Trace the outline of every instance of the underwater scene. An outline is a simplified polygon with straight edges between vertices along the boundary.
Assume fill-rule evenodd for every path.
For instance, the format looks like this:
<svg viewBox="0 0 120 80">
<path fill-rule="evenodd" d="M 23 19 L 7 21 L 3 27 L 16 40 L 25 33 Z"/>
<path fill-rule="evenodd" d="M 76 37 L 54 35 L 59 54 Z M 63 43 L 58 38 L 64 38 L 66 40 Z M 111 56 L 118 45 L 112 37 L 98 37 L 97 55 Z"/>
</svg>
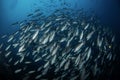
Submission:
<svg viewBox="0 0 120 80">
<path fill-rule="evenodd" d="M 0 3 L 0 80 L 120 80 L 120 0 L 1 0 Z"/>
</svg>

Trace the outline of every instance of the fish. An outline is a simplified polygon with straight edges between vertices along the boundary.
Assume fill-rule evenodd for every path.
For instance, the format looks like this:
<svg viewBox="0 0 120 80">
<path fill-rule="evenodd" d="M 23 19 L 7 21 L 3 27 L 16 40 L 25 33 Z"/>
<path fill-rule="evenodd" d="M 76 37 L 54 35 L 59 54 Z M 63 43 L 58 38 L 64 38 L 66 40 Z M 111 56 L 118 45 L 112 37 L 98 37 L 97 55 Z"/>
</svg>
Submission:
<svg viewBox="0 0 120 80">
<path fill-rule="evenodd" d="M 23 45 L 19 47 L 18 53 L 21 52 L 22 52 L 26 49 L 24 48 L 25 46 L 25 45 Z"/>
<path fill-rule="evenodd" d="M 36 13 L 36 14 L 31 17 L 33 18 L 37 18 L 43 15 L 41 14 L 43 13 Z M 32 20 L 35 21 L 40 21 L 38 20 Z"/>
<path fill-rule="evenodd" d="M 58 45 L 54 48 L 56 49 L 53 49 L 51 56 L 52 54 L 52 56 L 56 54 L 58 50 L 59 46 Z"/>
<path fill-rule="evenodd" d="M 97 73 L 97 69 L 98 65 L 96 63 L 93 70 L 93 73 L 94 77 Z"/>
<path fill-rule="evenodd" d="M 91 38 L 94 33 L 94 31 L 93 31 L 89 33 L 86 38 L 88 40 Z"/>
<path fill-rule="evenodd" d="M 66 41 L 66 38 L 63 38 L 59 41 L 62 42 Z"/>
<path fill-rule="evenodd" d="M 79 65 L 80 61 L 80 54 L 79 54 L 75 61 L 75 64 L 76 66 Z"/>
<path fill-rule="evenodd" d="M 52 32 L 50 35 L 49 42 L 53 41 L 53 40 L 55 36 L 55 32 Z"/>
<path fill-rule="evenodd" d="M 40 71 L 42 69 L 41 65 L 37 70 L 38 71 Z"/>
<path fill-rule="evenodd" d="M 10 25 L 14 26 L 19 24 L 19 21 L 15 22 Z"/>
<path fill-rule="evenodd" d="M 14 73 L 16 74 L 21 72 L 23 70 L 21 69 L 17 69 L 17 71 L 16 69 Z"/>
<path fill-rule="evenodd" d="M 75 80 L 80 76 L 77 75 L 73 77 L 69 80 Z"/>
<path fill-rule="evenodd" d="M 91 49 L 90 47 L 87 53 L 87 61 L 90 57 L 91 53 Z"/>
<path fill-rule="evenodd" d="M 63 31 L 67 28 L 67 24 L 66 24 L 62 27 L 61 31 Z"/>
<path fill-rule="evenodd" d="M 89 26 L 89 22 L 85 27 L 84 29 L 86 30 Z"/>
<path fill-rule="evenodd" d="M 8 42 L 12 41 L 14 37 L 13 35 L 9 37 L 11 38 L 8 39 Z"/>
<path fill-rule="evenodd" d="M 3 46 L 3 44 L 0 44 L 0 50 Z"/>
<path fill-rule="evenodd" d="M 4 38 L 8 36 L 7 35 L 4 35 L 0 38 Z"/>
<path fill-rule="evenodd" d="M 111 42 L 114 42 L 115 40 L 115 36 L 113 36 Z"/>
<path fill-rule="evenodd" d="M 37 30 L 34 34 L 32 38 L 33 41 L 38 35 L 39 33 L 39 30 Z"/>
<path fill-rule="evenodd" d="M 8 45 L 5 50 L 8 51 L 9 48 L 10 50 L 11 45 Z"/>
<path fill-rule="evenodd" d="M 74 51 L 74 52 L 78 52 L 76 51 L 80 50 L 80 48 L 86 43 L 84 42 L 80 43 L 76 46 L 76 47 Z"/>
<path fill-rule="evenodd" d="M 19 60 L 15 62 L 14 65 L 17 65 L 19 62 Z"/>
<path fill-rule="evenodd" d="M 28 72 L 30 74 L 36 73 L 35 72 L 37 71 L 33 70 Z"/>
<path fill-rule="evenodd" d="M 73 24 L 78 24 L 78 22 L 74 21 Z"/>
<path fill-rule="evenodd" d="M 17 43 L 16 43 L 12 45 L 14 46 L 13 47 L 15 48 L 20 45 Z"/>
<path fill-rule="evenodd" d="M 40 74 L 36 76 L 35 79 L 38 79 L 42 77 L 42 75 Z"/>
<path fill-rule="evenodd" d="M 70 64 L 70 60 L 69 59 L 65 65 L 64 70 L 70 69 L 69 68 Z"/>
<path fill-rule="evenodd" d="M 60 64 L 60 68 L 65 64 L 66 60 L 67 59 L 63 59 L 63 60 Z"/>
<path fill-rule="evenodd" d="M 12 52 L 10 51 L 5 55 L 6 59 Z"/>
<path fill-rule="evenodd" d="M 111 60 L 112 58 L 112 54 L 111 53 L 107 55 L 107 59 Z"/>
<path fill-rule="evenodd" d="M 75 34 L 77 37 L 79 34 L 79 29 L 77 27 Z"/>
<path fill-rule="evenodd" d="M 40 57 L 36 59 L 35 62 L 37 62 L 41 60 L 41 57 Z"/>
<path fill-rule="evenodd" d="M 32 13 L 31 13 L 26 16 L 29 17 L 33 15 Z"/>
<path fill-rule="evenodd" d="M 48 63 L 47 61 L 43 67 L 44 68 L 48 67 L 50 63 L 48 60 Z"/>
<path fill-rule="evenodd" d="M 74 37 L 75 36 L 71 37 L 68 41 L 66 46 L 68 46 L 66 47 L 70 46 L 70 43 L 73 39 Z"/>
<path fill-rule="evenodd" d="M 80 37 L 80 40 L 79 43 L 83 38 L 84 35 L 83 32 L 82 30 Z"/>
<path fill-rule="evenodd" d="M 31 62 L 30 61 L 26 61 L 25 64 L 30 64 Z"/>
<path fill-rule="evenodd" d="M 97 39 L 97 44 L 100 48 L 101 47 L 103 42 L 103 37 L 100 41 L 100 36 L 98 36 Z"/>
<path fill-rule="evenodd" d="M 8 60 L 9 64 L 13 59 L 14 58 L 11 58 Z"/>
<path fill-rule="evenodd" d="M 23 61 L 25 57 L 24 57 L 22 54 L 19 62 L 21 62 L 19 63 L 23 62 Z"/>
<path fill-rule="evenodd" d="M 57 56 L 58 55 L 54 55 L 53 59 L 51 61 L 51 65 L 55 63 Z"/>
<path fill-rule="evenodd" d="M 46 44 L 49 40 L 49 35 L 47 35 L 43 41 L 42 44 Z"/>
<path fill-rule="evenodd" d="M 33 12 L 39 12 L 40 10 L 41 9 L 37 9 Z"/>
</svg>

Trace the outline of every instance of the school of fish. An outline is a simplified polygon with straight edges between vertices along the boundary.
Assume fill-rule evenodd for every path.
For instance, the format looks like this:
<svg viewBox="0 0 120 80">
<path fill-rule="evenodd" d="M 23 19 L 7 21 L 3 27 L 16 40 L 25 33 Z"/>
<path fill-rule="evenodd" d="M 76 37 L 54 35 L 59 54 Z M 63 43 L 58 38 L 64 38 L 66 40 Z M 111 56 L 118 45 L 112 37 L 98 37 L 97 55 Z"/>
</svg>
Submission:
<svg viewBox="0 0 120 80">
<path fill-rule="evenodd" d="M 16 25 L 20 27 L 20 29 L 13 33 L 9 35 L 4 34 L 0 39 L 4 41 L 0 43 L 0 55 L 4 55 L 6 63 L 7 64 L 12 68 L 11 72 L 17 80 L 18 76 L 20 80 L 72 80 L 99 80 L 99 79 L 101 75 L 106 73 L 106 69 L 110 66 L 111 66 L 116 57 L 116 55 L 114 55 L 115 43 L 115 36 L 112 31 L 108 27 L 104 27 L 99 24 L 97 24 L 97 22 L 93 17 L 88 19 L 83 14 L 82 16 L 82 11 L 78 11 L 80 12 L 74 16 L 69 12 L 72 10 L 58 10 L 48 16 L 43 15 L 43 12 L 42 14 L 38 8 L 34 13 L 31 13 L 27 15 L 29 19 L 28 20 L 20 21 L 14 23 L 10 26 L 16 26 Z M 108 76 L 112 70 L 107 72 Z"/>
</svg>

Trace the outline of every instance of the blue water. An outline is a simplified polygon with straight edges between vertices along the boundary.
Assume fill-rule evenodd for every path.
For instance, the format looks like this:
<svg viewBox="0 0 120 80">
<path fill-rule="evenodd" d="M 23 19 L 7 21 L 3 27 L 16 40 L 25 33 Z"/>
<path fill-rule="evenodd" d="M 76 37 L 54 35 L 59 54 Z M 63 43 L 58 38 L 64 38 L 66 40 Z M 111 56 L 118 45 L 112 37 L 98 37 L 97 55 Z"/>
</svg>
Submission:
<svg viewBox="0 0 120 80">
<path fill-rule="evenodd" d="M 21 21 L 27 19 L 27 15 L 30 13 L 34 12 L 36 9 L 40 9 L 45 15 L 49 15 L 57 9 L 61 9 L 65 7 L 68 8 L 70 8 L 77 11 L 79 9 L 83 9 L 84 13 L 85 11 L 87 15 L 91 15 L 95 14 L 98 18 L 100 20 L 101 24 L 108 26 L 113 29 L 114 33 L 116 33 L 118 43 L 120 43 L 120 36 L 119 38 L 120 30 L 120 1 L 118 0 L 0 0 L 0 36 L 2 36 L 4 34 L 11 34 L 13 32 L 18 30 L 20 28 L 17 26 L 9 26 L 13 23 L 17 21 Z M 115 76 L 115 78 L 117 74 L 118 75 L 118 71 L 116 70 L 117 72 L 114 73 L 116 73 Z M 117 69 L 119 69 L 118 66 Z"/>
<path fill-rule="evenodd" d="M 73 0 L 75 1 L 71 0 L 1 0 L 0 3 L 1 3 L 0 16 L 0 34 L 3 34 L 11 32 L 19 28 L 17 27 L 10 27 L 10 24 L 16 21 L 22 20 L 26 19 L 26 15 L 34 11 L 35 9 L 39 8 L 45 13 L 43 14 L 48 14 L 52 13 L 55 9 L 64 8 L 62 7 L 67 7 L 71 8 L 75 10 L 83 8 L 83 10 L 87 12 L 89 14 L 93 13 L 92 12 L 96 14 L 100 19 L 100 20 L 103 24 L 110 25 L 114 30 L 119 31 L 120 29 L 119 24 L 120 26 L 119 20 L 120 22 L 120 9 L 119 0 Z M 66 3 L 67 5 L 67 6 L 62 4 Z"/>
</svg>

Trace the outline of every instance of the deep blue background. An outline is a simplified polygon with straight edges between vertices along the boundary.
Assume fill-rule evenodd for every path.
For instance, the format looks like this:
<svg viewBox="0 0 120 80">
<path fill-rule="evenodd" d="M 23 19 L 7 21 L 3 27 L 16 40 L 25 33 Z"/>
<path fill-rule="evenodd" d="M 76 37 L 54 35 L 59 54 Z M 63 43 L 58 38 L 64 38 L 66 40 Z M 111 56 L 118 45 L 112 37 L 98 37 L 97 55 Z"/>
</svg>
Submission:
<svg viewBox="0 0 120 80">
<path fill-rule="evenodd" d="M 118 0 L 0 0 L 0 5 L 1 3 L 0 8 L 0 35 L 8 33 L 13 32 L 13 31 L 18 29 L 18 27 L 10 27 L 10 24 L 16 21 L 22 20 L 26 19 L 27 14 L 31 13 L 32 12 L 36 9 L 40 8 L 45 14 L 47 14 L 54 11 L 56 9 L 66 7 L 60 4 L 67 3 L 68 6 L 67 7 L 69 7 L 75 10 L 82 8 L 88 13 L 94 12 L 100 19 L 100 21 L 104 24 L 108 25 L 113 28 L 116 31 L 117 35 L 120 29 L 120 4 L 119 6 L 120 1 Z"/>
</svg>

